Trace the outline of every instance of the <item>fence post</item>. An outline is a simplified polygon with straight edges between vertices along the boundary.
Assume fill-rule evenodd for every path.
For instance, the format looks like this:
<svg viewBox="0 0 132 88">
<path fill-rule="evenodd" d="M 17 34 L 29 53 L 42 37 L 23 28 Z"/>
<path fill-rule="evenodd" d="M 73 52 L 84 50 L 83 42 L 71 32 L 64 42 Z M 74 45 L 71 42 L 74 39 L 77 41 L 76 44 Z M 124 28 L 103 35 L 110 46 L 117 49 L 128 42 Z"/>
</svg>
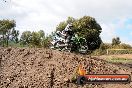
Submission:
<svg viewBox="0 0 132 88">
<path fill-rule="evenodd" d="M 108 54 L 108 48 L 107 50 L 107 56 Z"/>
</svg>

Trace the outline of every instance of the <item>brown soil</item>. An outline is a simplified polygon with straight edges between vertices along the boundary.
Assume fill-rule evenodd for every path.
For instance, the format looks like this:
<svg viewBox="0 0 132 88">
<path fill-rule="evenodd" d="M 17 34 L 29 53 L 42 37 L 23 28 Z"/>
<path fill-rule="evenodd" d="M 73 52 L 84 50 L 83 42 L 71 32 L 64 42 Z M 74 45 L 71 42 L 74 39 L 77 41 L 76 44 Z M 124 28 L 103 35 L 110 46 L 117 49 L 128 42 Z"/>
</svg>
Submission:
<svg viewBox="0 0 132 88">
<path fill-rule="evenodd" d="M 30 48 L 0 48 L 0 88 L 132 88 L 132 83 L 128 84 L 87 84 L 82 86 L 78 86 L 76 83 L 72 83 L 71 80 L 72 78 L 75 74 L 77 68 L 80 63 L 83 64 L 89 74 L 122 74 L 120 73 L 127 74 L 131 74 L 132 72 L 132 68 L 121 64 L 116 64 L 110 63 L 102 59 L 96 57 L 92 57 L 80 55 L 75 54 L 66 52 L 61 52 L 54 50 L 46 49 L 42 49 L 36 48 L 38 49 Z"/>
</svg>

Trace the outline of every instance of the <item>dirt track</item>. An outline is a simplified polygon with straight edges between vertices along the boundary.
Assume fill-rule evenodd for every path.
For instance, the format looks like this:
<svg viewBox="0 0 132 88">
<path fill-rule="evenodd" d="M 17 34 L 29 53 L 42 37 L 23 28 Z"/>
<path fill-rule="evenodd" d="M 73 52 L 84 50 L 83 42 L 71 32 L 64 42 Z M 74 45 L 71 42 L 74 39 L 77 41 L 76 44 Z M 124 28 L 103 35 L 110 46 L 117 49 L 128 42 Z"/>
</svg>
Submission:
<svg viewBox="0 0 132 88">
<path fill-rule="evenodd" d="M 42 49 L 36 48 L 38 49 L 20 48 L 0 48 L 0 88 L 89 88 L 87 87 L 94 88 L 132 88 L 132 83 L 130 84 L 102 84 L 98 85 L 92 84 L 87 84 L 83 86 L 79 86 L 74 83 L 72 83 L 67 79 L 71 79 L 75 74 L 77 68 L 80 63 L 84 64 L 84 65 L 88 72 L 88 74 L 115 74 L 119 73 L 120 74 L 122 73 L 131 74 L 132 70 L 131 71 L 132 68 L 130 67 L 124 67 L 124 65 L 118 65 L 109 63 L 104 60 L 97 58 L 92 58 L 88 56 L 84 56 L 75 54 L 73 54 L 66 52 L 61 52 L 53 50 L 46 49 Z"/>
</svg>

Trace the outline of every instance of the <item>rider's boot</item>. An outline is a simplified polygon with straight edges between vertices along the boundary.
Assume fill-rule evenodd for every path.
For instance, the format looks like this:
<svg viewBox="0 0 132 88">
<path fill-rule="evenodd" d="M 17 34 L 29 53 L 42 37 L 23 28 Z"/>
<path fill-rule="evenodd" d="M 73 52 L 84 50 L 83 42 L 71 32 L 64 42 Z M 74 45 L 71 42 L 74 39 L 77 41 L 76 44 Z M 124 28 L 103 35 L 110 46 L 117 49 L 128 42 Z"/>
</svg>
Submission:
<svg viewBox="0 0 132 88">
<path fill-rule="evenodd" d="M 69 43 L 65 42 L 65 49 L 68 49 L 68 44 Z"/>
</svg>

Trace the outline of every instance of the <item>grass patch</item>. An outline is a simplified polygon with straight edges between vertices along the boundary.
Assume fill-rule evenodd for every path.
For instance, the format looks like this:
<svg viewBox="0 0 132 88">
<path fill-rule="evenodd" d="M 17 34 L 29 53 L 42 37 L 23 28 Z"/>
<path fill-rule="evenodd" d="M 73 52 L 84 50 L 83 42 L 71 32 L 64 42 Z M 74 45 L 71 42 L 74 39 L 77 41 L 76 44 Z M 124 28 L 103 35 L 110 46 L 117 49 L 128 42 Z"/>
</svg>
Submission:
<svg viewBox="0 0 132 88">
<path fill-rule="evenodd" d="M 114 57 L 110 57 L 106 59 L 108 62 L 117 63 L 132 63 L 132 59 L 130 58 L 131 59 L 126 58 L 122 58 Z"/>
</svg>

